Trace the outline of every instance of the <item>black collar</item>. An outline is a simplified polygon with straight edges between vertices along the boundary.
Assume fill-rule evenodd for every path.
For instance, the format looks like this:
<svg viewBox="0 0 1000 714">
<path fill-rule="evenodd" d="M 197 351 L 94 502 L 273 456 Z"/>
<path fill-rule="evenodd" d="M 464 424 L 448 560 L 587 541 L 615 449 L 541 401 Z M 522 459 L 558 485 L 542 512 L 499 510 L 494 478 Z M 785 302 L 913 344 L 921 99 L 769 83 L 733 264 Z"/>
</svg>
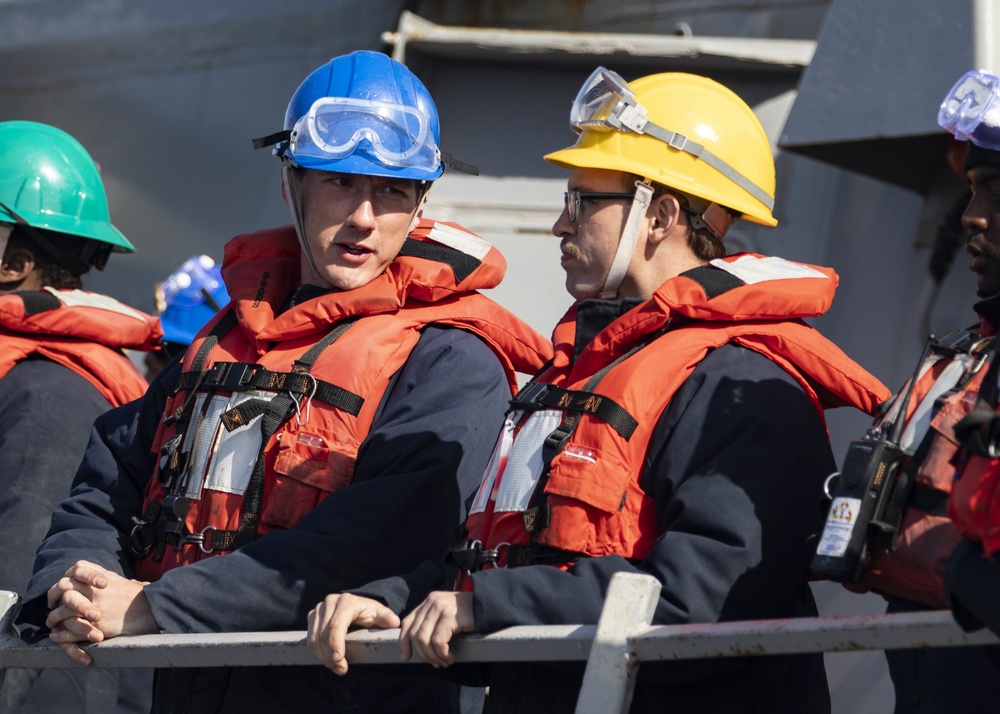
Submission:
<svg viewBox="0 0 1000 714">
<path fill-rule="evenodd" d="M 577 304 L 575 344 L 574 348 L 573 361 L 575 362 L 585 347 L 605 328 L 620 317 L 645 301 L 638 298 L 628 298 L 621 301 L 593 299 L 586 299 Z"/>
</svg>

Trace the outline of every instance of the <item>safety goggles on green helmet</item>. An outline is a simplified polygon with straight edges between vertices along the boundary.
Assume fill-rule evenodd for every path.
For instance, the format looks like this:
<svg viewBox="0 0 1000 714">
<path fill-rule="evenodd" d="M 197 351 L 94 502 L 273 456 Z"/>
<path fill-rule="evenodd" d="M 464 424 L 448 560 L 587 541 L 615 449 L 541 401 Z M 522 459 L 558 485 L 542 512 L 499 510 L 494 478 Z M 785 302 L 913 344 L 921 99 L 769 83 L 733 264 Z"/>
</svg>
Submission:
<svg viewBox="0 0 1000 714">
<path fill-rule="evenodd" d="M 740 172 L 709 151 L 702 145 L 679 133 L 671 131 L 652 122 L 647 116 L 647 109 L 637 102 L 634 93 L 620 75 L 603 67 L 598 67 L 584 83 L 574 101 L 570 115 L 570 124 L 575 132 L 590 131 L 608 132 L 616 131 L 650 135 L 676 149 L 687 153 L 703 161 L 758 200 L 771 211 L 774 205 L 774 199 Z"/>
<path fill-rule="evenodd" d="M 291 131 L 289 151 L 296 158 L 340 159 L 352 155 L 364 140 L 370 145 L 370 152 L 382 164 L 433 171 L 441 165 L 441 155 L 429 126 L 429 118 L 419 108 L 397 104 L 342 97 L 323 97 L 315 101 L 307 113 L 298 120 Z"/>
<path fill-rule="evenodd" d="M 1000 93 L 1000 77 L 981 71 L 969 71 L 951 89 L 940 106 L 937 123 L 960 140 L 971 141 L 978 146 L 993 151 L 1000 151 L 1000 102 L 997 97 Z"/>
</svg>

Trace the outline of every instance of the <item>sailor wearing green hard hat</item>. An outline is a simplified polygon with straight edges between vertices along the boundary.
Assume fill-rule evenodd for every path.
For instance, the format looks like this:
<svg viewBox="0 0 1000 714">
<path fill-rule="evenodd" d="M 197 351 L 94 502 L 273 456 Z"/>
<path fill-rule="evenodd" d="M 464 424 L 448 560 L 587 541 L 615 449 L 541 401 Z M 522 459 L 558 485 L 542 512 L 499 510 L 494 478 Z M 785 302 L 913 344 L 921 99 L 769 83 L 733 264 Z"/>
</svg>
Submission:
<svg viewBox="0 0 1000 714">
<path fill-rule="evenodd" d="M 6 548 L 0 563 L 0 589 L 24 593 L 32 572 L 35 551 L 45 536 L 54 510 L 69 491 L 93 423 L 102 413 L 142 396 L 148 386 L 122 349 L 153 350 L 162 334 L 158 320 L 105 295 L 83 292 L 80 277 L 94 267 L 102 270 L 111 252 L 134 252 L 134 247 L 110 221 L 106 194 L 95 162 L 78 141 L 59 128 L 28 121 L 0 121 L 0 415 L 0 536 Z M 0 700 L 0 710 L 7 711 L 14 701 L 19 712 L 83 710 L 84 704 L 112 712 L 121 700 L 137 710 L 149 707 L 149 675 L 137 670 L 110 671 L 92 675 L 56 670 L 18 670 L 6 678 Z"/>
<path fill-rule="evenodd" d="M 13 266 L 5 259 L 0 283 L 0 291 L 20 290 L 25 279 L 28 286 L 37 288 L 45 270 L 53 277 L 61 272 L 58 282 L 71 284 L 54 286 L 80 288 L 78 277 L 94 267 L 102 271 L 111 252 L 135 252 L 134 246 L 110 221 L 106 193 L 96 165 L 84 147 L 69 134 L 52 126 L 28 121 L 0 122 L 0 243 L 6 252 L 8 247 L 34 252 L 34 261 L 27 264 L 19 253 Z"/>
</svg>

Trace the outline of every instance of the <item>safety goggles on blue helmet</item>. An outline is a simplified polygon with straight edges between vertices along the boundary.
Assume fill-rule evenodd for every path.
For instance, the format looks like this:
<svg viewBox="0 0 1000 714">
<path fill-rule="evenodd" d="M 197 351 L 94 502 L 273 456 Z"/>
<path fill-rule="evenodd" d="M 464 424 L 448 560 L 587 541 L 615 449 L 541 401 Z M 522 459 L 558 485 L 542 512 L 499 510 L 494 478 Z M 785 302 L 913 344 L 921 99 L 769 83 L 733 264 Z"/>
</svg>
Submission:
<svg viewBox="0 0 1000 714">
<path fill-rule="evenodd" d="M 1000 102 L 997 97 L 1000 92 L 1000 77 L 981 71 L 969 71 L 952 88 L 942 103 L 938 115 L 938 124 L 960 140 L 968 140 L 985 149 L 996 151 L 1000 151 Z"/>
<path fill-rule="evenodd" d="M 429 125 L 429 118 L 420 109 L 404 105 L 341 97 L 323 97 L 315 101 L 307 113 L 298 119 L 291 132 L 288 150 L 293 158 L 343 159 L 356 152 L 364 141 L 369 145 L 360 148 L 384 165 L 434 171 L 441 165 L 441 155 Z"/>
<path fill-rule="evenodd" d="M 676 149 L 687 153 L 707 163 L 724 176 L 742 188 L 771 210 L 775 200 L 763 190 L 727 163 L 700 144 L 677 132 L 672 132 L 647 119 L 647 109 L 636 101 L 634 93 L 620 75 L 603 67 L 598 67 L 584 83 L 575 100 L 570 115 L 570 123 L 575 132 L 598 131 L 602 132 L 619 131 L 650 135 Z"/>
</svg>

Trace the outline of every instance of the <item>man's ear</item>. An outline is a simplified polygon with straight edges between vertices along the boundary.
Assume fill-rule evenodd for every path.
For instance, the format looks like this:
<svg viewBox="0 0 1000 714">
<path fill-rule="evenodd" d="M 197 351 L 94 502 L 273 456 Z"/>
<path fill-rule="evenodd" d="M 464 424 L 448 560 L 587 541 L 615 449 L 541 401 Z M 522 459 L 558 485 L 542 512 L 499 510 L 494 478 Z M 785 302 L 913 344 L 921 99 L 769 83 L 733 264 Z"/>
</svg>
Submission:
<svg viewBox="0 0 1000 714">
<path fill-rule="evenodd" d="M 34 254 L 26 248 L 8 246 L 7 250 L 0 265 L 0 283 L 20 283 L 33 273 L 36 267 L 36 260 Z"/>
<path fill-rule="evenodd" d="M 669 193 L 665 193 L 653 199 L 647 212 L 647 216 L 652 220 L 647 238 L 648 242 L 655 245 L 665 240 L 672 232 L 679 222 L 681 207 L 677 197 Z"/>
<path fill-rule="evenodd" d="M 407 234 L 411 233 L 416 227 L 422 217 L 424 208 L 426 204 L 429 192 L 429 188 L 426 192 L 425 190 L 420 200 L 414 213 L 407 231 Z"/>
</svg>

